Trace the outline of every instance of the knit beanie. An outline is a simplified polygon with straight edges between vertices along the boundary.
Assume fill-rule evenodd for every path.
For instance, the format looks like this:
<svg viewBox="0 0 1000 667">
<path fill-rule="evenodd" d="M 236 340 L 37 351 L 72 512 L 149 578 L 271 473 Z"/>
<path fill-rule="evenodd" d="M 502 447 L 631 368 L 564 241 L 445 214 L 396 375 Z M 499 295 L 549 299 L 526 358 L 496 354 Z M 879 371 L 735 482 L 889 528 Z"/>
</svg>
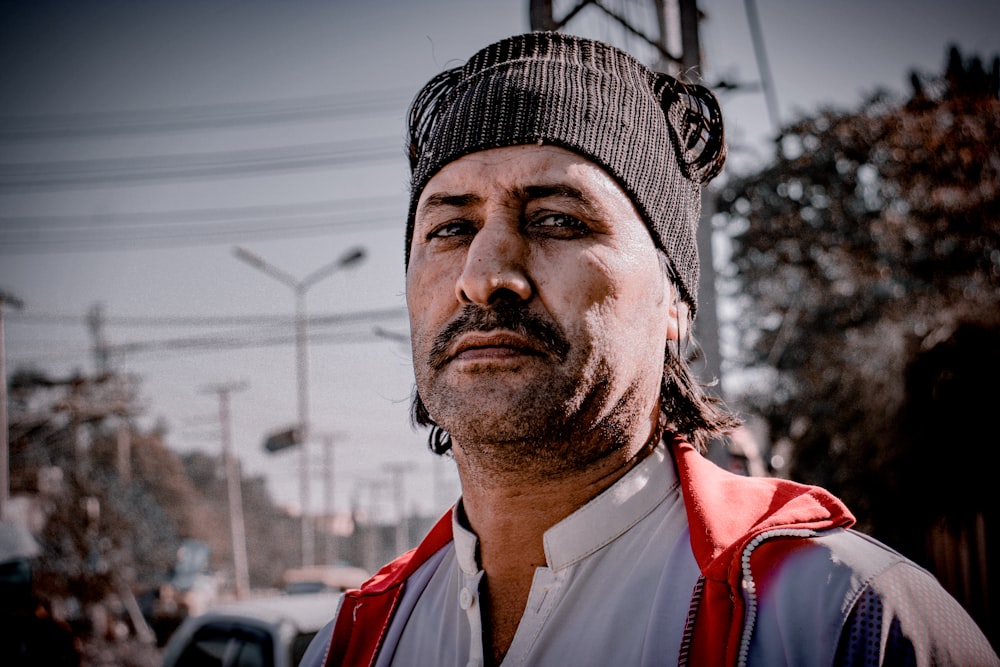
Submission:
<svg viewBox="0 0 1000 667">
<path fill-rule="evenodd" d="M 571 150 L 602 167 L 626 191 L 663 254 L 693 315 L 696 309 L 699 266 L 696 234 L 700 213 L 700 188 L 721 170 L 725 155 L 721 114 L 714 96 L 702 86 L 685 84 L 668 75 L 654 72 L 627 53 L 601 42 L 556 32 L 535 32 L 503 39 L 479 51 L 465 65 L 442 72 L 425 85 L 411 104 L 409 115 L 410 202 L 406 236 L 406 261 L 408 265 L 417 202 L 426 183 L 445 165 L 465 155 L 482 150 L 528 144 L 547 144 Z"/>
</svg>

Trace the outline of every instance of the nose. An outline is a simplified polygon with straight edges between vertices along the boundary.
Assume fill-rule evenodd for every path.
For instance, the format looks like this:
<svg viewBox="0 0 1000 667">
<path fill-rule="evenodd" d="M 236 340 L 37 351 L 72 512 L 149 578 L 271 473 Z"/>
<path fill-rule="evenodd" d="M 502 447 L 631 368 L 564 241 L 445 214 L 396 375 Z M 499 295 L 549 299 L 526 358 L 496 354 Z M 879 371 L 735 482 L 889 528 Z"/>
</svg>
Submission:
<svg viewBox="0 0 1000 667">
<path fill-rule="evenodd" d="M 528 301 L 533 293 L 533 287 L 526 268 L 529 250 L 526 241 L 518 231 L 514 229 L 487 224 L 476 233 L 466 253 L 463 269 L 456 284 L 457 297 L 462 304 L 490 305 L 501 299 Z"/>
</svg>

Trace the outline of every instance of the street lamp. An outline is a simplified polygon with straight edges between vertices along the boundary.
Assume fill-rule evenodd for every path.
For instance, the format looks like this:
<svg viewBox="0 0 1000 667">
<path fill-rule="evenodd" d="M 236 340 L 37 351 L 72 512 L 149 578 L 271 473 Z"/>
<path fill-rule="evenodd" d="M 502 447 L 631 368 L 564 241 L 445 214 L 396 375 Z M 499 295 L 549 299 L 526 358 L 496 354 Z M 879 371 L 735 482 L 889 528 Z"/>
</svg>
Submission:
<svg viewBox="0 0 1000 667">
<path fill-rule="evenodd" d="M 314 542 L 312 526 L 309 515 L 310 496 L 309 481 L 309 461 L 308 450 L 309 438 L 307 342 L 306 292 L 315 284 L 340 269 L 356 264 L 365 258 L 365 250 L 359 247 L 348 250 L 340 258 L 319 268 L 301 280 L 271 264 L 252 252 L 237 246 L 233 249 L 236 257 L 292 289 L 295 295 L 295 330 L 298 396 L 298 438 L 300 442 L 300 492 L 302 547 L 302 567 L 311 567 L 314 563 Z"/>
</svg>

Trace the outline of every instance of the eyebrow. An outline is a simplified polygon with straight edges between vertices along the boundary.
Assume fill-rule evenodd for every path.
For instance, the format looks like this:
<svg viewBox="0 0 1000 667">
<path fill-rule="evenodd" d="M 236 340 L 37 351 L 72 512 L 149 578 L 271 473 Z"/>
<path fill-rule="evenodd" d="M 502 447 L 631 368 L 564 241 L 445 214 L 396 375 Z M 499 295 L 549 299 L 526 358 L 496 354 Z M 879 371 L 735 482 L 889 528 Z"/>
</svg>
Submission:
<svg viewBox="0 0 1000 667">
<path fill-rule="evenodd" d="M 593 200 L 579 189 L 564 183 L 557 183 L 528 186 L 521 188 L 516 188 L 511 194 L 523 201 L 527 201 L 539 199 L 558 197 L 572 200 L 591 212 L 596 208 Z"/>
<path fill-rule="evenodd" d="M 465 194 L 434 193 L 428 196 L 420 206 L 419 213 L 426 214 L 430 211 L 442 208 L 461 208 L 480 203 L 483 199 L 479 196 L 471 193 Z"/>
<path fill-rule="evenodd" d="M 513 188 L 507 193 L 508 197 L 517 201 L 528 201 L 556 197 L 566 198 L 576 202 L 588 210 L 594 210 L 595 206 L 593 200 L 577 188 L 566 184 L 556 183 Z M 456 194 L 443 192 L 429 195 L 420 207 L 420 213 L 425 214 L 435 209 L 448 208 L 462 208 L 479 204 L 484 200 L 481 196 L 471 193 Z"/>
</svg>

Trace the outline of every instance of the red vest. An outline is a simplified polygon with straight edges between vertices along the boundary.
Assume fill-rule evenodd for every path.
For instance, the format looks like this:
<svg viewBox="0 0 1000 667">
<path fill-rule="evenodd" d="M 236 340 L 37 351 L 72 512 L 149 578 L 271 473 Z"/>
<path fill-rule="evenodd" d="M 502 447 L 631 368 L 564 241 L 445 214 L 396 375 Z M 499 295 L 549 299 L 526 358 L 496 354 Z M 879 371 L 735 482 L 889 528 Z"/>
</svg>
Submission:
<svg viewBox="0 0 1000 667">
<path fill-rule="evenodd" d="M 745 609 L 741 588 L 741 555 L 753 538 L 766 531 L 788 528 L 816 530 L 850 526 L 855 520 L 843 504 L 825 490 L 778 479 L 737 476 L 716 466 L 683 440 L 675 439 L 671 445 L 687 512 L 693 553 L 705 579 L 701 597 L 694 614 L 688 661 L 694 665 L 736 665 Z M 325 665 L 374 665 L 408 578 L 428 559 L 452 540 L 451 511 L 438 521 L 419 546 L 388 564 L 357 590 L 346 592 L 335 623 Z M 800 541 L 786 540 L 785 547 L 755 551 L 754 571 L 765 572 Z"/>
</svg>

